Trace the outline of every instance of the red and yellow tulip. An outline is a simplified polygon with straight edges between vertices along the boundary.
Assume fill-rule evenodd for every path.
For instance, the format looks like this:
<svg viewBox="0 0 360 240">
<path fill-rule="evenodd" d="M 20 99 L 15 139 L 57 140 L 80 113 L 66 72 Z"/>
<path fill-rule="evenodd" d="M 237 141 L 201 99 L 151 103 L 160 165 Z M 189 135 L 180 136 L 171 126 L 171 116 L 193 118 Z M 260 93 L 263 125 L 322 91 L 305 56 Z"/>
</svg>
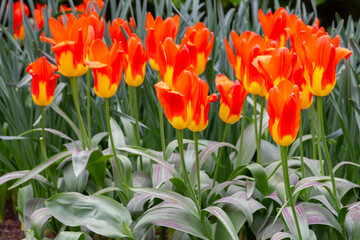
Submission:
<svg viewBox="0 0 360 240">
<path fill-rule="evenodd" d="M 177 78 L 180 73 L 190 65 L 190 60 L 189 51 L 186 45 L 180 46 L 176 44 L 172 38 L 169 37 L 165 39 L 164 43 L 159 42 L 158 53 L 158 65 L 161 77 L 164 82 L 168 83 L 170 87 L 172 87 Z"/>
<path fill-rule="evenodd" d="M 258 17 L 261 25 L 264 32 L 266 42 L 269 42 L 277 47 L 285 47 L 288 36 L 286 29 L 287 25 L 287 20 L 289 16 L 287 11 L 283 8 L 281 7 L 276 10 L 274 14 L 270 11 L 268 12 L 266 16 L 265 16 L 263 12 L 260 8 L 258 12 Z"/>
<path fill-rule="evenodd" d="M 317 36 L 308 32 L 302 31 L 295 36 L 294 47 L 305 69 L 304 74 L 306 80 L 309 85 L 312 94 L 318 96 L 326 96 L 332 91 L 336 83 L 336 72 L 335 74 L 336 67 L 342 58 L 347 59 L 352 53 L 351 51 L 345 48 L 339 47 L 340 38 L 337 36 L 333 39 L 328 35 Z"/>
<path fill-rule="evenodd" d="M 240 79 L 244 84 L 245 89 L 250 93 L 256 95 L 264 96 L 265 94 L 264 89 L 265 85 L 265 81 L 263 77 L 259 72 L 257 68 L 252 64 L 254 58 L 263 53 L 266 47 L 266 43 L 262 37 L 253 32 L 247 31 L 239 36 L 232 30 L 231 37 L 235 50 L 235 54 L 225 37 L 225 45 L 228 58 L 230 63 L 234 70 L 236 78 Z"/>
<path fill-rule="evenodd" d="M 32 98 L 35 104 L 42 106 L 46 106 L 50 105 L 53 100 L 53 98 L 56 86 L 57 80 L 61 76 L 58 74 L 53 73 L 58 70 L 55 65 L 51 64 L 47 61 L 46 57 L 40 57 L 36 61 L 29 64 L 26 70 L 32 77 L 31 88 L 32 94 Z"/>
<path fill-rule="evenodd" d="M 80 17 L 78 20 L 72 13 L 67 22 L 65 27 L 53 17 L 49 19 L 49 25 L 53 38 L 40 37 L 53 45 L 52 50 L 55 54 L 55 57 L 60 73 L 65 76 L 72 77 L 77 77 L 86 73 L 89 67 L 84 63 L 88 58 L 88 52 L 90 45 L 94 38 L 94 30 L 85 17 Z"/>
<path fill-rule="evenodd" d="M 198 77 L 195 71 L 191 68 L 187 68 L 181 72 L 176 80 L 172 86 L 165 82 L 161 81 L 155 84 L 156 93 L 159 100 L 164 110 L 166 117 L 173 127 L 177 129 L 184 129 L 188 127 L 191 122 L 193 118 L 193 111 L 196 105 L 199 88 L 199 82 Z"/>
<path fill-rule="evenodd" d="M 209 87 L 208 86 L 207 82 L 202 79 L 199 78 L 199 88 L 198 93 L 197 100 L 194 111 L 193 112 L 192 120 L 189 125 L 188 127 L 191 131 L 196 132 L 203 131 L 208 125 L 208 121 L 209 123 L 208 117 L 210 106 L 210 102 L 215 102 L 218 98 L 216 94 L 212 94 L 208 96 Z"/>
<path fill-rule="evenodd" d="M 178 14 L 171 18 L 169 17 L 164 20 L 161 19 L 161 17 L 157 17 L 155 21 L 153 17 L 149 12 L 146 18 L 146 26 L 147 34 L 145 42 L 146 48 L 147 53 L 149 57 L 149 64 L 154 70 L 159 71 L 158 50 L 159 44 L 165 42 L 165 38 L 171 38 L 174 42 L 178 32 L 180 20 Z"/>
<path fill-rule="evenodd" d="M 300 122 L 301 98 L 298 86 L 294 84 L 287 80 L 283 80 L 276 86 L 275 86 L 270 90 L 269 95 L 267 107 L 267 111 L 269 115 L 269 130 L 271 135 L 275 142 L 282 146 L 288 146 L 295 140 L 299 130 Z"/>
<path fill-rule="evenodd" d="M 116 92 L 119 86 L 121 80 L 123 68 L 124 60 L 124 52 L 120 48 L 118 41 L 114 41 L 109 51 L 105 43 L 101 40 L 95 40 L 92 44 L 90 49 L 92 57 L 92 61 L 88 61 L 86 62 L 92 70 L 94 78 L 94 89 L 97 96 L 104 98 L 109 98 L 113 96 Z"/>
<path fill-rule="evenodd" d="M 219 115 L 222 121 L 226 123 L 231 124 L 236 122 L 240 119 L 243 103 L 247 95 L 247 93 L 242 83 L 238 79 L 234 82 L 229 79 L 223 74 L 219 74 L 216 78 L 215 81 L 217 89 L 220 94 L 220 104 Z"/>
<path fill-rule="evenodd" d="M 126 31 L 126 32 L 129 37 L 132 33 L 132 31 L 131 27 L 134 28 L 135 28 L 135 23 L 133 18 L 130 18 L 129 24 L 127 21 L 118 18 L 114 20 L 113 20 L 111 24 L 109 23 L 108 27 L 111 39 L 114 40 L 114 39 L 120 43 L 124 51 L 127 52 L 128 50 L 127 51 L 128 46 L 126 37 L 123 35 L 122 28 Z"/>
<path fill-rule="evenodd" d="M 13 3 L 13 30 L 14 38 L 17 39 L 23 40 L 25 37 L 25 32 L 23 22 L 23 17 L 21 3 L 22 2 L 18 1 Z M 29 9 L 27 5 L 25 4 L 23 4 L 24 12 L 27 17 L 29 16 Z"/>
<path fill-rule="evenodd" d="M 202 74 L 205 70 L 207 61 L 210 55 L 213 46 L 214 38 L 214 34 L 201 22 L 199 22 L 192 27 L 194 28 L 188 27 L 182 40 L 181 44 L 186 44 L 189 50 L 190 56 L 190 63 L 192 67 L 196 70 L 197 74 Z"/>
<path fill-rule="evenodd" d="M 133 35 L 130 35 L 127 43 L 128 47 L 127 46 L 128 52 L 125 52 L 125 80 L 127 84 L 133 87 L 136 87 L 142 84 L 144 80 L 145 76 L 145 69 L 147 60 L 147 56 L 145 51 L 144 51 L 142 43 L 138 36 L 135 34 L 131 34 Z"/>
</svg>

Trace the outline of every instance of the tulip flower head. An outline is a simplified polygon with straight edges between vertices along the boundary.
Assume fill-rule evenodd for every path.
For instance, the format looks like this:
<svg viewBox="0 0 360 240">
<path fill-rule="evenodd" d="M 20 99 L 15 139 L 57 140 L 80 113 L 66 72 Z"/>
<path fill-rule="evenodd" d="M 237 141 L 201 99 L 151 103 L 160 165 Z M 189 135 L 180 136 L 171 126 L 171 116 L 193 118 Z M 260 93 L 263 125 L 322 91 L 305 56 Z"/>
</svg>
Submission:
<svg viewBox="0 0 360 240">
<path fill-rule="evenodd" d="M 287 20 L 289 16 L 287 11 L 283 8 L 282 7 L 278 9 L 277 9 L 274 14 L 270 11 L 268 12 L 266 16 L 265 16 L 263 12 L 260 8 L 258 12 L 258 17 L 263 30 L 265 35 L 265 41 L 268 42 L 275 42 L 277 47 L 285 47 L 288 36 L 287 31 L 286 33 Z"/>
<path fill-rule="evenodd" d="M 114 39 L 118 41 L 121 45 L 124 51 L 126 52 L 128 51 L 127 48 L 127 39 L 124 35 L 122 31 L 123 28 L 129 37 L 132 33 L 132 27 L 134 30 L 135 26 L 135 23 L 133 18 L 130 18 L 129 24 L 127 21 L 118 18 L 114 20 L 113 20 L 111 24 L 109 23 L 108 27 L 111 39 L 114 40 Z"/>
<path fill-rule="evenodd" d="M 93 71 L 94 81 L 94 89 L 97 96 L 104 98 L 109 98 L 113 96 L 116 92 L 119 86 L 121 80 L 123 68 L 124 56 L 124 52 L 120 48 L 120 44 L 116 41 L 114 42 L 109 51 L 106 45 L 103 41 L 98 39 L 93 42 L 90 49 L 93 60 L 86 62 Z"/>
<path fill-rule="evenodd" d="M 259 95 L 263 96 L 264 94 L 265 81 L 264 79 L 257 69 L 252 63 L 254 58 L 263 53 L 265 48 L 266 48 L 266 44 L 263 38 L 255 33 L 247 31 L 240 35 L 239 37 L 234 30 L 231 33 L 231 37 L 235 50 L 235 54 L 225 37 L 225 45 L 228 58 L 230 63 L 234 70 L 236 78 L 240 79 L 244 84 L 245 89 L 250 93 L 255 95 Z"/>
<path fill-rule="evenodd" d="M 19 1 L 13 3 L 13 31 L 14 37 L 17 41 L 17 39 L 23 40 L 25 37 L 25 32 L 23 22 L 23 18 L 21 2 Z M 29 16 L 29 9 L 27 5 L 25 4 L 23 4 L 23 6 L 24 12 L 27 17 Z"/>
<path fill-rule="evenodd" d="M 146 25 L 145 27 L 148 33 L 147 34 L 145 42 L 146 48 L 147 53 L 149 57 L 149 64 L 154 70 L 159 71 L 158 50 L 159 44 L 164 42 L 166 38 L 171 38 L 174 42 L 177 35 L 179 27 L 180 20 L 178 14 L 171 18 L 169 17 L 164 20 L 161 19 L 161 17 L 158 17 L 154 20 L 153 16 L 148 12 L 146 19 Z"/>
<path fill-rule="evenodd" d="M 34 103 L 40 106 L 46 106 L 50 105 L 53 99 L 54 94 L 56 86 L 57 80 L 60 76 L 59 74 L 54 74 L 54 72 L 58 70 L 55 65 L 51 64 L 47 61 L 46 57 L 42 57 L 29 64 L 26 70 L 32 77 L 31 88 L 32 96 Z"/>
<path fill-rule="evenodd" d="M 242 83 L 238 79 L 234 82 L 229 79 L 223 74 L 219 74 L 215 80 L 216 87 L 220 94 L 220 104 L 219 115 L 222 121 L 226 123 L 231 124 L 236 122 L 240 119 L 243 103 L 247 95 L 247 93 Z"/>
<path fill-rule="evenodd" d="M 347 59 L 352 53 L 351 51 L 345 48 L 339 47 L 340 40 L 338 35 L 333 39 L 328 35 L 323 35 L 319 37 L 308 32 L 300 32 L 295 38 L 295 42 L 294 47 L 305 69 L 304 76 L 309 85 L 312 94 L 318 96 L 326 96 L 332 91 L 336 83 L 336 67 L 342 58 Z"/>
<path fill-rule="evenodd" d="M 207 82 L 202 79 L 199 78 L 199 88 L 198 93 L 197 100 L 193 114 L 192 120 L 189 125 L 188 127 L 191 131 L 196 132 L 203 131 L 208 125 L 208 121 L 209 123 L 208 117 L 210 106 L 210 102 L 215 102 L 218 98 L 216 94 L 212 94 L 208 96 L 208 94 L 209 88 Z"/>
<path fill-rule="evenodd" d="M 190 54 L 188 49 L 186 45 L 182 45 L 180 46 L 175 43 L 172 38 L 166 38 L 164 43 L 159 42 L 158 53 L 158 64 L 161 77 L 163 81 L 167 83 L 172 87 L 174 83 L 178 77 L 180 73 L 190 65 Z"/>
<path fill-rule="evenodd" d="M 193 68 L 197 70 L 197 74 L 202 74 L 205 70 L 207 61 L 210 55 L 213 46 L 214 38 L 214 34 L 201 22 L 199 22 L 192 28 L 189 26 L 186 31 L 181 44 L 186 44 L 189 50 L 190 56 L 190 63 Z"/>
<path fill-rule="evenodd" d="M 142 84 L 144 80 L 145 76 L 145 69 L 147 60 L 147 56 L 145 50 L 144 52 L 143 46 L 141 41 L 136 34 L 132 34 L 129 38 L 127 43 L 128 45 L 128 52 L 125 52 L 126 56 L 125 57 L 125 80 L 127 84 L 133 87 L 136 87 Z"/>
<path fill-rule="evenodd" d="M 288 146 L 295 140 L 299 130 L 300 122 L 301 98 L 298 86 L 294 84 L 287 80 L 283 80 L 276 86 L 275 86 L 270 90 L 269 95 L 267 107 L 267 111 L 269 115 L 269 130 L 271 135 L 275 142 L 282 146 Z"/>
<path fill-rule="evenodd" d="M 90 45 L 94 37 L 94 30 L 85 17 L 80 17 L 78 20 L 72 13 L 67 22 L 65 27 L 53 17 L 49 19 L 49 25 L 53 38 L 40 37 L 53 45 L 52 50 L 55 54 L 55 59 L 61 74 L 68 77 L 77 77 L 86 73 L 89 67 L 84 63 L 88 58 L 88 53 Z"/>
<path fill-rule="evenodd" d="M 173 127 L 177 129 L 184 129 L 189 126 L 192 120 L 193 116 L 193 110 L 196 109 L 197 98 L 199 89 L 199 80 L 195 70 L 191 68 L 187 68 L 181 72 L 172 86 L 165 82 L 161 81 L 155 84 L 156 93 L 159 100 L 164 110 L 166 117 Z"/>
</svg>

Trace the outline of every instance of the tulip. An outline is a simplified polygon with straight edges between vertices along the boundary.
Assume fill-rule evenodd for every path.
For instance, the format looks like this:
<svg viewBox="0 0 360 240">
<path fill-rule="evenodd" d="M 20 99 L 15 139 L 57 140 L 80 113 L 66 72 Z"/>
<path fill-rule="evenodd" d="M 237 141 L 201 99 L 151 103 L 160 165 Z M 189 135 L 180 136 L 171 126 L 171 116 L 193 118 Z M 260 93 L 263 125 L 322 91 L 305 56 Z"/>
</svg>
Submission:
<svg viewBox="0 0 360 240">
<path fill-rule="evenodd" d="M 17 41 L 17 39 L 23 40 L 25 37 L 25 32 L 23 22 L 23 17 L 21 3 L 22 2 L 18 1 L 13 3 L 13 31 L 14 37 Z M 27 5 L 25 4 L 23 4 L 23 6 L 24 12 L 27 17 L 29 16 L 29 9 Z"/>
<path fill-rule="evenodd" d="M 289 16 L 287 12 L 284 8 L 280 7 L 282 8 L 277 9 L 274 14 L 270 11 L 268 12 L 266 16 L 264 15 L 263 11 L 259 8 L 258 15 L 259 21 L 261 25 L 264 32 L 266 42 L 271 42 L 275 43 L 275 46 L 280 47 L 285 47 L 288 36 L 287 31 L 286 33 L 287 20 Z"/>
<path fill-rule="evenodd" d="M 173 127 L 180 130 L 184 129 L 188 127 L 192 120 L 193 114 L 192 110 L 195 109 L 195 104 L 197 103 L 197 99 L 199 88 L 199 81 L 197 75 L 193 69 L 189 68 L 182 71 L 172 86 L 165 82 L 161 81 L 155 84 L 156 93 L 161 104 L 164 110 L 166 117 Z"/>
<path fill-rule="evenodd" d="M 146 18 L 146 25 L 145 27 L 148 33 L 147 34 L 145 42 L 146 48 L 147 53 L 149 57 L 149 61 L 150 65 L 154 70 L 159 71 L 158 49 L 160 43 L 165 41 L 166 38 L 170 37 L 174 42 L 178 32 L 180 20 L 178 15 L 176 15 L 172 18 L 169 17 L 164 20 L 161 19 L 161 17 L 157 17 L 155 21 L 153 17 L 149 12 Z"/>
<path fill-rule="evenodd" d="M 85 9 L 88 9 L 88 13 L 90 13 L 97 12 L 97 8 L 95 7 L 97 7 L 101 10 L 103 9 L 104 5 L 104 1 L 102 0 L 83 0 L 83 2 Z"/>
<path fill-rule="evenodd" d="M 47 61 L 46 57 L 40 57 L 36 61 L 29 64 L 26 70 L 32 77 L 31 88 L 32 96 L 34 103 L 40 106 L 46 106 L 50 105 L 53 99 L 54 94 L 56 86 L 57 80 L 61 75 L 53 73 L 59 69 L 55 65 L 51 64 Z"/>
<path fill-rule="evenodd" d="M 143 48 L 142 42 L 141 41 L 136 34 L 132 34 L 129 38 L 127 43 L 128 45 L 128 52 L 124 52 L 126 53 L 125 64 L 125 80 L 127 84 L 133 87 L 136 87 L 142 84 L 144 80 L 145 74 L 145 69 L 147 60 L 147 56 Z"/>
<path fill-rule="evenodd" d="M 55 59 L 61 74 L 68 77 L 77 77 L 86 73 L 89 67 L 84 63 L 88 58 L 88 51 L 91 43 L 94 37 L 94 29 L 85 17 L 80 17 L 78 20 L 72 13 L 67 22 L 65 27 L 53 17 L 49 19 L 49 25 L 53 38 L 40 37 L 53 45 L 52 50 L 55 54 Z"/>
<path fill-rule="evenodd" d="M 159 43 L 158 52 L 158 64 L 161 77 L 163 81 L 167 83 L 172 87 L 180 73 L 190 65 L 190 60 L 189 51 L 186 45 L 179 46 L 174 42 L 172 38 L 166 38 L 164 43 Z"/>
<path fill-rule="evenodd" d="M 196 105 L 194 111 L 193 115 L 192 120 L 188 127 L 191 131 L 196 132 L 203 131 L 208 125 L 208 117 L 210 106 L 210 102 L 215 102 L 218 98 L 216 94 L 212 94 L 208 96 L 209 87 L 208 86 L 207 82 L 202 79 L 199 78 L 199 87 Z"/>
<path fill-rule="evenodd" d="M 132 33 L 132 27 L 134 30 L 135 26 L 135 23 L 133 18 L 130 18 L 129 24 L 127 21 L 118 18 L 114 20 L 113 19 L 112 24 L 109 23 L 108 27 L 111 39 L 114 40 L 114 39 L 118 41 L 121 45 L 124 51 L 128 53 L 127 39 L 123 34 L 122 29 L 124 29 L 127 34 L 127 36 L 130 36 Z"/>
<path fill-rule="evenodd" d="M 236 78 L 240 79 L 244 84 L 246 91 L 252 94 L 261 96 L 265 95 L 264 90 L 265 85 L 265 81 L 257 69 L 252 63 L 254 58 L 259 55 L 261 55 L 266 47 L 266 44 L 262 37 L 253 32 L 246 31 L 240 36 L 237 35 L 235 31 L 231 31 L 231 37 L 235 50 L 235 54 L 231 47 L 226 38 L 225 39 L 225 45 L 228 58 L 230 63 L 234 70 Z"/>
<path fill-rule="evenodd" d="M 220 94 L 220 104 L 219 115 L 222 121 L 226 123 L 231 124 L 236 122 L 240 119 L 243 103 L 246 97 L 247 93 L 241 81 L 236 80 L 235 83 L 222 74 L 220 74 L 216 77 L 215 82 L 216 86 Z"/>
<path fill-rule="evenodd" d="M 336 67 L 342 58 L 347 59 L 352 53 L 351 51 L 345 48 L 339 47 L 339 36 L 337 36 L 333 39 L 328 35 L 323 35 L 319 37 L 315 36 L 308 32 L 300 32 L 295 39 L 295 48 L 296 52 L 300 52 L 299 57 L 305 67 L 305 78 L 309 85 L 312 94 L 318 96 L 326 96 L 332 91 L 336 83 Z"/>
<path fill-rule="evenodd" d="M 109 98 L 115 94 L 119 86 L 121 79 L 123 69 L 123 65 L 124 53 L 119 47 L 119 43 L 116 41 L 113 43 L 109 51 L 105 43 L 101 40 L 95 40 L 91 46 L 90 50 L 93 57 L 93 61 L 88 61 L 86 62 L 92 70 L 94 78 L 94 89 L 97 96 L 104 98 Z"/>
<path fill-rule="evenodd" d="M 205 70 L 207 61 L 210 55 L 213 46 L 214 38 L 214 34 L 201 22 L 199 22 L 192 27 L 194 28 L 188 27 L 182 40 L 181 44 L 186 44 L 189 50 L 190 56 L 190 63 L 193 68 L 196 69 L 197 74 L 202 74 Z"/>
<path fill-rule="evenodd" d="M 299 129 L 300 120 L 301 100 L 299 89 L 299 87 L 287 80 L 282 80 L 278 85 L 273 87 L 270 91 L 268 100 L 267 111 L 269 115 L 269 130 L 275 142 L 282 146 L 287 146 L 291 144 L 295 139 L 298 133 Z"/>
</svg>

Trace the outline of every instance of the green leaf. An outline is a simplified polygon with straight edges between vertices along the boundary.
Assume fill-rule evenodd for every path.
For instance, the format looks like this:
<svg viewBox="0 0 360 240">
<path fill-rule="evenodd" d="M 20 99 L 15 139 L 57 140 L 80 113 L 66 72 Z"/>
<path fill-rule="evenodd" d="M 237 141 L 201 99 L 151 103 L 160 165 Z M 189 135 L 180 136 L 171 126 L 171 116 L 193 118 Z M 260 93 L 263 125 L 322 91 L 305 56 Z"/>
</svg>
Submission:
<svg viewBox="0 0 360 240">
<path fill-rule="evenodd" d="M 47 223 L 49 219 L 52 215 L 49 213 L 48 209 L 44 208 L 40 208 L 33 213 L 30 218 L 31 224 L 31 229 L 33 229 L 35 234 L 35 236 L 42 238 L 43 238 L 45 228 Z"/>
<path fill-rule="evenodd" d="M 57 194 L 49 199 L 45 203 L 47 208 L 52 215 L 63 224 L 71 227 L 84 226 L 95 233 L 108 237 L 115 238 L 132 237 L 125 228 L 124 225 L 129 226 L 132 220 L 129 211 L 121 204 L 110 198 L 103 196 L 86 196 L 79 193 L 71 192 L 63 193 Z"/>
<path fill-rule="evenodd" d="M 54 163 L 58 161 L 60 161 L 66 158 L 67 157 L 71 156 L 71 152 L 67 151 L 65 151 L 57 154 L 49 158 L 47 161 L 40 164 L 36 167 L 34 168 L 28 173 L 23 177 L 14 183 L 10 188 L 11 189 L 12 189 L 24 183 L 33 178 L 39 173 L 46 169 Z"/>
<path fill-rule="evenodd" d="M 182 179 L 178 178 L 172 178 L 171 177 L 170 182 L 174 184 L 173 185 L 179 189 L 180 191 L 185 192 L 187 191 L 187 187 Z"/>
<path fill-rule="evenodd" d="M 91 153 L 87 162 L 87 168 L 91 177 L 92 177 L 96 184 L 100 189 L 103 185 L 106 177 L 106 164 L 105 161 L 107 160 L 102 158 L 105 157 L 100 150 L 96 150 Z M 110 155 L 106 155 L 110 158 L 112 156 Z"/>
<path fill-rule="evenodd" d="M 90 156 L 93 151 L 91 150 L 80 150 L 78 151 L 74 151 L 72 154 L 72 163 L 75 175 L 75 177 L 77 177 L 84 171 L 86 167 Z"/>
<path fill-rule="evenodd" d="M 62 171 L 64 176 L 64 180 L 67 191 L 76 192 L 83 192 L 85 189 L 88 181 L 89 173 L 88 171 L 82 171 L 77 177 L 76 175 L 73 166 L 73 164 L 69 163 L 67 163 L 64 167 Z"/>
<path fill-rule="evenodd" d="M 58 236 L 58 239 L 65 240 L 86 240 L 85 233 L 79 232 L 70 232 L 65 231 L 61 232 Z"/>
<path fill-rule="evenodd" d="M 50 104 L 51 108 L 63 118 L 64 118 L 64 119 L 71 127 L 74 131 L 78 138 L 81 139 L 81 136 L 80 131 L 73 121 L 71 121 L 71 120 L 57 105 L 53 104 Z"/>
<path fill-rule="evenodd" d="M 215 206 L 211 206 L 204 209 L 204 211 L 206 211 L 217 217 L 218 219 L 224 226 L 230 235 L 231 239 L 236 240 L 238 240 L 237 234 L 233 225 L 227 214 L 220 208 Z"/>
</svg>

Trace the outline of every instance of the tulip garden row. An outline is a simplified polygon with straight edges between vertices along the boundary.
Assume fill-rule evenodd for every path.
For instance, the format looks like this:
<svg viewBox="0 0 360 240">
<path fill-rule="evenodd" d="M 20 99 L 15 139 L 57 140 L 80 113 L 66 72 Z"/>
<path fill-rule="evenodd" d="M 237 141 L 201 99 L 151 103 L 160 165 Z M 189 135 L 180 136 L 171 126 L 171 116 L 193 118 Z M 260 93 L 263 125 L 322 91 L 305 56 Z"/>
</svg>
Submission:
<svg viewBox="0 0 360 240">
<path fill-rule="evenodd" d="M 220 1 L 184 1 L 177 7 L 169 1 L 154 1 L 155 14 L 147 11 L 147 2 L 87 0 L 76 6 L 72 0 L 60 6 L 55 0 L 42 5 L 29 0 L 26 5 L 22 0 L 0 5 L 1 36 L 0 81 L 1 100 L 0 173 L 0 208 L 6 198 L 12 197 L 28 239 L 45 239 L 52 235 L 59 239 L 334 239 L 360 239 L 359 165 L 360 149 L 358 145 L 360 122 L 358 62 L 360 29 L 349 16 L 346 27 L 343 20 L 337 16 L 337 25 L 326 31 L 316 17 L 317 12 L 307 12 L 305 5 L 298 1 L 295 6 L 280 7 L 276 0 L 273 12 L 265 1 L 242 1 L 239 8 L 224 12 Z"/>
</svg>

